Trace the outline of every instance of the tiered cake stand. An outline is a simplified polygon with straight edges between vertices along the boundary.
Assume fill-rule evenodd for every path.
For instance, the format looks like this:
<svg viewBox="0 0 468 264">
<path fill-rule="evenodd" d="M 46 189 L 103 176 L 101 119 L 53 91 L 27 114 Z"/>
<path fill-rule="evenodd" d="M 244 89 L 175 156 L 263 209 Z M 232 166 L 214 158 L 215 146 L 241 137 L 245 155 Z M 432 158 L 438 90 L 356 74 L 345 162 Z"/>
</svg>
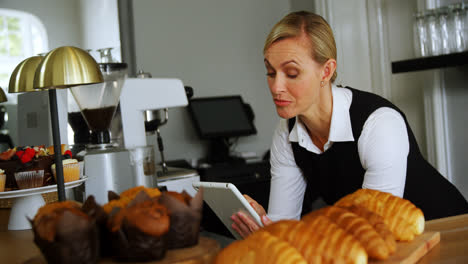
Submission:
<svg viewBox="0 0 468 264">
<path fill-rule="evenodd" d="M 12 205 L 8 226 L 8 230 L 20 230 L 31 229 L 31 225 L 28 219 L 33 219 L 38 209 L 45 204 L 45 202 L 41 194 L 57 191 L 57 185 L 49 185 L 45 186 L 36 188 L 24 189 L 12 191 L 0 192 L 0 199 L 13 198 Z M 87 176 L 82 176 L 82 178 L 76 181 L 70 182 L 65 183 L 65 189 L 74 188 L 80 186 L 83 182 L 87 180 Z"/>
</svg>

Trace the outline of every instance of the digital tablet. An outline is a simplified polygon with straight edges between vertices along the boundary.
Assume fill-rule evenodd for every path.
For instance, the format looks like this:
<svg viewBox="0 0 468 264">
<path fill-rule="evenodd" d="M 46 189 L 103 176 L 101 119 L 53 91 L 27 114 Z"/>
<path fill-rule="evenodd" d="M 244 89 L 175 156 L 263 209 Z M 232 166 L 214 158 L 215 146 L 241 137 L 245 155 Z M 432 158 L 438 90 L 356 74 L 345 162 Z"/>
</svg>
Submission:
<svg viewBox="0 0 468 264">
<path fill-rule="evenodd" d="M 230 217 L 237 212 L 241 211 L 250 216 L 259 226 L 263 227 L 260 217 L 245 198 L 239 191 L 234 184 L 230 183 L 212 182 L 196 182 L 192 184 L 194 188 L 198 190 L 199 187 L 203 187 L 203 198 L 205 201 L 215 213 L 236 239 L 243 239 L 231 226 L 233 222 Z"/>
</svg>

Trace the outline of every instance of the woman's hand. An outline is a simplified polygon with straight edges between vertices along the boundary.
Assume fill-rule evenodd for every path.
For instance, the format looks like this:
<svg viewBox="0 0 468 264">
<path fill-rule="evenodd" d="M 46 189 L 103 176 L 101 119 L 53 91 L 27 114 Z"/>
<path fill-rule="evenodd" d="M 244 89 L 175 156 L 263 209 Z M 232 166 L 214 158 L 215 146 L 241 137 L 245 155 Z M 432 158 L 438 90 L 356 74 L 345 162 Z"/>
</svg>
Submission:
<svg viewBox="0 0 468 264">
<path fill-rule="evenodd" d="M 245 238 L 252 233 L 261 227 L 256 223 L 254 219 L 242 212 L 238 212 L 230 217 L 233 221 L 232 228 L 240 234 L 244 238 Z M 263 207 L 254 200 L 248 195 L 244 194 L 244 196 L 252 207 L 258 214 L 261 218 L 263 225 L 266 226 L 273 222 L 266 216 L 266 212 Z"/>
</svg>

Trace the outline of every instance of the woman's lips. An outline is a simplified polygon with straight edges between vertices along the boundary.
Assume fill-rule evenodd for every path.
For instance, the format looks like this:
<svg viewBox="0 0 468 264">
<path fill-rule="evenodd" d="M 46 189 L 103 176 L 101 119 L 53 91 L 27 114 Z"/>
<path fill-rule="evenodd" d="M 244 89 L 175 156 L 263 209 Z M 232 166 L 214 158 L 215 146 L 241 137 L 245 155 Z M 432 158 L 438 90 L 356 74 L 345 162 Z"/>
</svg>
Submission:
<svg viewBox="0 0 468 264">
<path fill-rule="evenodd" d="M 274 99 L 274 102 L 276 106 L 287 106 L 292 102 L 290 101 L 276 99 Z"/>
</svg>

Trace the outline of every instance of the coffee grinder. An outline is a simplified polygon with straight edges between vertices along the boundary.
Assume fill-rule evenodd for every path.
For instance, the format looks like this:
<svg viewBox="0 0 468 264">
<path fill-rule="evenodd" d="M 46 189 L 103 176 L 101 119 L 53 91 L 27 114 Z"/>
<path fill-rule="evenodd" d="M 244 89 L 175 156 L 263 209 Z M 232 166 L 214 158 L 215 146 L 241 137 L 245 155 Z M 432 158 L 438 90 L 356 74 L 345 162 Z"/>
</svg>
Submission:
<svg viewBox="0 0 468 264">
<path fill-rule="evenodd" d="M 111 139 L 109 129 L 112 119 L 118 105 L 122 88 L 126 78 L 127 72 L 127 65 L 124 63 L 99 63 L 100 68 L 104 78 L 103 83 L 86 86 L 77 86 L 72 88 L 71 92 L 81 112 L 82 117 L 86 123 L 89 130 L 89 143 L 86 145 L 84 153 L 84 173 L 88 178 L 84 187 L 84 198 L 93 194 L 97 202 L 102 204 L 107 202 L 107 191 L 112 190 L 119 193 L 124 190 L 134 186 L 134 182 L 131 169 L 129 165 L 129 154 L 127 150 L 110 141 Z"/>
</svg>

